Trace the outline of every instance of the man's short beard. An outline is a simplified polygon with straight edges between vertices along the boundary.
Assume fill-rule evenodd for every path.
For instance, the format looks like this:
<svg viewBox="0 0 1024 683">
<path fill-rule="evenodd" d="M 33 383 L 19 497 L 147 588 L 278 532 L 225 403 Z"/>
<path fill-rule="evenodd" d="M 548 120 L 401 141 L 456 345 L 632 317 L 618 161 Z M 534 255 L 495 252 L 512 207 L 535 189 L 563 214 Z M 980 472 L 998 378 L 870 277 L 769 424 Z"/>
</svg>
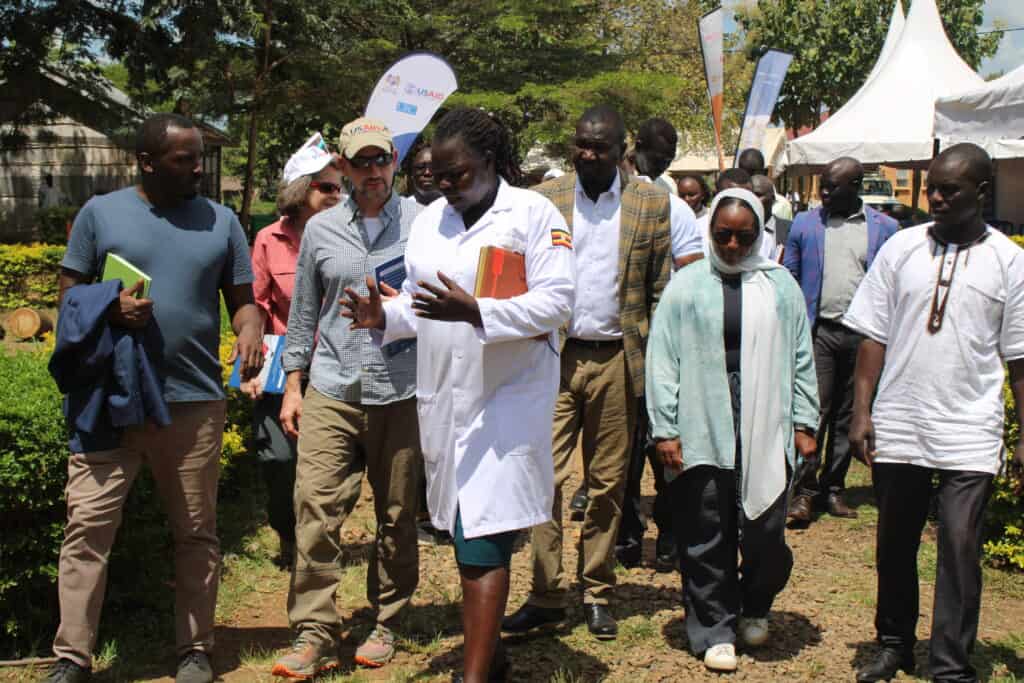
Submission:
<svg viewBox="0 0 1024 683">
<path fill-rule="evenodd" d="M 386 198 L 390 196 L 392 189 L 392 182 L 385 181 L 382 193 L 378 198 Z M 357 186 L 353 185 L 353 199 L 357 199 L 360 197 L 368 198 L 365 190 Z"/>
</svg>

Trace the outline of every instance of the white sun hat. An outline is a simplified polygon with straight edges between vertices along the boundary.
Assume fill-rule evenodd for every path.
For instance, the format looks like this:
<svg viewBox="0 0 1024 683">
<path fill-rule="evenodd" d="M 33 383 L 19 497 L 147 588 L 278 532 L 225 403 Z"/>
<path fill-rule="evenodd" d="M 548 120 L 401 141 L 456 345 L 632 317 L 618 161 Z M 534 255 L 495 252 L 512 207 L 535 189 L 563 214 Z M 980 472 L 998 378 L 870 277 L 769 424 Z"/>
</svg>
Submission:
<svg viewBox="0 0 1024 683">
<path fill-rule="evenodd" d="M 303 176 L 317 173 L 330 164 L 335 157 L 327 150 L 327 146 L 321 134 L 317 132 L 308 139 L 296 153 L 292 155 L 284 167 L 283 176 L 284 183 L 288 184 Z"/>
</svg>

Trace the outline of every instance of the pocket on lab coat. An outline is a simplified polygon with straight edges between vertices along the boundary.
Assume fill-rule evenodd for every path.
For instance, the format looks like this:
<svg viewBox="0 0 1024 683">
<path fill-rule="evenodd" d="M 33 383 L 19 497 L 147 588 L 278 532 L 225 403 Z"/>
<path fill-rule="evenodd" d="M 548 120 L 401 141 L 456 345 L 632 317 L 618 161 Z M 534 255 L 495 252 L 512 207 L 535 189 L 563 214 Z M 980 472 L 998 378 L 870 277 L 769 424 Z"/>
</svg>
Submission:
<svg viewBox="0 0 1024 683">
<path fill-rule="evenodd" d="M 438 461 L 449 447 L 451 432 L 451 405 L 449 401 L 437 401 L 437 393 L 429 396 L 417 396 L 417 411 L 418 415 L 421 446 L 424 460 L 432 463 Z"/>
<path fill-rule="evenodd" d="M 550 449 L 553 417 L 553 393 L 549 382 L 519 383 L 500 387 L 496 393 L 496 400 L 501 409 L 502 418 L 498 422 L 498 445 L 502 455 L 532 455 L 542 451 L 545 445 Z"/>
</svg>

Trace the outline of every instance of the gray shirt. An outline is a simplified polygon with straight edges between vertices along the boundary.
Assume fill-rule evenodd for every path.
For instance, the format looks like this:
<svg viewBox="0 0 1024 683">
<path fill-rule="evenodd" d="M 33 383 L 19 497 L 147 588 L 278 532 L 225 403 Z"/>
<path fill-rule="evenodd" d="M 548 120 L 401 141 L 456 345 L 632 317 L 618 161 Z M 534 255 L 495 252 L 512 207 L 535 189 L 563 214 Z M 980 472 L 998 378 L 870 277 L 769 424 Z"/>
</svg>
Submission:
<svg viewBox="0 0 1024 683">
<path fill-rule="evenodd" d="M 161 372 L 165 380 L 164 398 L 169 402 L 218 400 L 224 397 L 219 357 L 220 325 L 220 291 L 229 286 L 251 283 L 253 279 L 248 245 L 240 224 L 232 211 L 203 197 L 197 197 L 171 209 L 158 209 L 143 199 L 133 186 L 88 200 L 75 219 L 62 266 L 89 277 L 100 276 L 108 252 L 120 255 L 151 278 L 150 297 L 153 301 L 153 319 L 162 336 L 164 349 Z"/>
<path fill-rule="evenodd" d="M 341 316 L 340 300 L 347 286 L 366 296 L 366 275 L 374 276 L 377 267 L 397 259 L 402 264 L 412 221 L 422 208 L 414 200 L 392 195 L 380 214 L 384 230 L 371 242 L 357 205 L 351 198 L 332 208 L 315 215 L 306 225 L 299 253 L 282 366 L 285 372 L 308 371 L 310 384 L 319 392 L 336 400 L 371 405 L 385 404 L 409 398 L 415 394 L 416 351 L 414 342 L 383 351 L 373 340 L 368 330 L 349 330 L 350 320 Z"/>
<path fill-rule="evenodd" d="M 858 212 L 846 218 L 831 215 L 827 220 L 825 233 L 823 273 L 818 317 L 828 320 L 839 321 L 845 313 L 867 269 L 868 234 L 863 204 Z"/>
</svg>

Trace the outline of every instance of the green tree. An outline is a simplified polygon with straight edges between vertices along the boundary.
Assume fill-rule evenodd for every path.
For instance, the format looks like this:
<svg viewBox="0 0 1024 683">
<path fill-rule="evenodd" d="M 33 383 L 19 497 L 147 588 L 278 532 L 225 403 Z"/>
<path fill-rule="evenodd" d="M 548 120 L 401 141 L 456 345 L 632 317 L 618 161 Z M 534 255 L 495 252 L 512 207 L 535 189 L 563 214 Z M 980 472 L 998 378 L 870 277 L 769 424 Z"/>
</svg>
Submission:
<svg viewBox="0 0 1024 683">
<path fill-rule="evenodd" d="M 791 52 L 794 56 L 782 90 L 775 116 L 788 127 L 816 126 L 822 106 L 835 112 L 860 88 L 877 59 L 884 41 L 893 7 L 893 0 L 777 0 L 759 3 L 756 9 L 738 12 L 737 18 L 747 35 L 747 45 L 753 50 L 761 45 Z M 938 0 L 938 6 L 947 35 L 964 60 L 974 68 L 998 49 L 1000 34 L 980 35 L 976 32 L 982 23 L 984 0 Z"/>
</svg>

